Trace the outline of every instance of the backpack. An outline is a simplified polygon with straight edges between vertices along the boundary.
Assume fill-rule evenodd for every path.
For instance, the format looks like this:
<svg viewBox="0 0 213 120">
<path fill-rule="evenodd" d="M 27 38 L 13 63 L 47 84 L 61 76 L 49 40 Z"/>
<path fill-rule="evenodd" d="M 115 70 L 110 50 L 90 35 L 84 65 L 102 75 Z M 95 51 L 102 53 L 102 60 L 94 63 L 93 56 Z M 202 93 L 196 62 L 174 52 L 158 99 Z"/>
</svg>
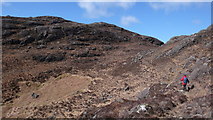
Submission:
<svg viewBox="0 0 213 120">
<path fill-rule="evenodd" d="M 188 78 L 185 77 L 183 82 L 186 84 L 188 83 Z"/>
</svg>

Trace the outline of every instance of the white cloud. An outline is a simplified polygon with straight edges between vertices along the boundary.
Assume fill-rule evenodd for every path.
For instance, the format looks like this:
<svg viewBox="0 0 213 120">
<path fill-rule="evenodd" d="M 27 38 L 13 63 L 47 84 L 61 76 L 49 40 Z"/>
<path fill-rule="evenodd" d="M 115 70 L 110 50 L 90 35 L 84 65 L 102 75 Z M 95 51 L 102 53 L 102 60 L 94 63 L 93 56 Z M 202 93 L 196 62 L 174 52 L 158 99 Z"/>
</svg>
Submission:
<svg viewBox="0 0 213 120">
<path fill-rule="evenodd" d="M 168 2 L 154 3 L 150 3 L 152 2 L 149 3 L 151 7 L 155 10 L 163 10 L 167 13 L 178 10 L 184 7 L 186 7 L 190 5 L 190 3 L 184 2 Z M 189 1 L 191 0 L 187 0 Z"/>
<path fill-rule="evenodd" d="M 198 7 L 202 5 L 201 1 L 202 2 L 209 2 L 209 0 L 172 0 L 174 1 L 168 0 L 159 0 L 159 2 L 149 2 L 149 4 L 151 7 L 152 8 L 155 10 L 163 10 L 167 13 L 169 13 L 173 11 L 177 11 L 178 10 L 183 9 L 191 5 L 193 4 L 191 3 L 197 3 L 192 5 L 196 5 L 196 7 Z M 148 0 L 151 1 L 153 0 Z"/>
<path fill-rule="evenodd" d="M 120 2 L 86 2 L 90 0 L 84 0 L 78 3 L 79 7 L 85 10 L 85 14 L 84 12 L 85 17 L 91 18 L 108 17 L 112 16 L 114 14 L 109 10 L 114 7 L 119 7 L 124 9 L 128 9 L 132 7 L 136 3 L 132 2 L 121 2 L 125 0 L 120 0 Z"/>
<path fill-rule="evenodd" d="M 77 4 L 80 5 L 78 6 L 85 10 L 85 16 L 91 18 L 106 17 L 108 17 L 112 15 L 108 10 L 109 6 L 107 4 L 101 3 L 85 2 L 81 2 Z"/>
<path fill-rule="evenodd" d="M 127 2 L 121 2 L 117 3 L 117 5 L 125 9 L 127 9 L 133 6 L 135 3 L 131 2 L 133 3 Z"/>
<path fill-rule="evenodd" d="M 125 26 L 128 26 L 134 23 L 138 23 L 139 21 L 136 17 L 132 16 L 123 16 L 121 19 L 121 24 Z"/>
<path fill-rule="evenodd" d="M 115 3 L 116 5 L 121 7 L 125 9 L 127 9 L 135 5 L 136 1 L 137 0 L 132 0 L 129 2 L 126 1 L 128 0 L 117 0 L 118 3 Z"/>
</svg>

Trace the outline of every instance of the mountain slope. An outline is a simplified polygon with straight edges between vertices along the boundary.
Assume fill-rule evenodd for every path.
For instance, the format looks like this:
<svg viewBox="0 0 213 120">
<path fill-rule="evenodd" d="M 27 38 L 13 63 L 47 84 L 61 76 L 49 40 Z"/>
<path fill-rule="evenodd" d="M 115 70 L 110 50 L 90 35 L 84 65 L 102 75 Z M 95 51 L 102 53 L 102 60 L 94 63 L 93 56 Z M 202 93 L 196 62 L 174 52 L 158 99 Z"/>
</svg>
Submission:
<svg viewBox="0 0 213 120">
<path fill-rule="evenodd" d="M 83 113 L 82 113 L 81 117 L 98 118 L 134 118 L 155 117 L 194 118 L 212 118 L 212 111 L 211 113 L 212 106 L 212 84 L 211 80 L 212 74 L 212 59 L 211 55 L 212 49 L 212 39 L 213 33 L 211 25 L 210 27 L 195 34 L 187 36 L 180 36 L 172 38 L 168 43 L 150 52 L 150 51 L 146 53 L 142 52 L 138 53 L 135 58 L 135 61 L 141 62 L 141 64 L 149 66 L 152 70 L 145 70 L 153 75 L 147 78 L 148 82 L 151 82 L 150 85 L 143 89 L 139 90 L 140 91 L 132 96 L 137 98 L 133 100 L 125 99 L 119 101 L 115 101 L 108 105 L 101 107 L 95 107 L 90 109 Z M 184 75 L 182 74 L 187 74 L 190 81 L 189 85 L 195 87 L 188 92 L 181 91 L 181 87 L 179 79 Z M 148 73 L 144 73 L 143 72 L 144 76 L 148 76 Z M 145 77 L 141 77 L 141 80 L 146 80 Z"/>
<path fill-rule="evenodd" d="M 162 42 L 154 38 L 137 34 L 111 24 L 103 23 L 83 24 L 65 20 L 57 17 L 45 16 L 28 18 L 24 18 L 5 16 L 7 17 L 2 17 L 3 27 L 2 34 L 3 32 L 3 84 L 3 101 L 5 105 L 5 113 L 11 114 L 6 111 L 14 111 L 8 106 L 19 106 L 20 101 L 24 103 L 23 99 L 28 95 L 28 96 L 34 92 L 40 92 L 43 85 L 48 86 L 49 82 L 48 81 L 54 80 L 61 75 L 68 73 L 82 76 L 91 77 L 93 80 L 100 77 L 105 80 L 110 77 L 115 66 L 127 60 L 137 52 L 149 49 L 154 49 L 163 44 Z M 26 110 L 26 108 L 30 109 L 35 106 L 30 104 L 29 106 L 23 106 L 21 110 Z M 44 100 L 41 95 L 41 100 Z M 73 94 L 78 91 L 77 89 Z M 46 90 L 49 87 L 45 87 Z M 71 98 L 74 95 L 70 95 Z M 42 92 L 41 94 L 46 94 Z M 12 115 L 5 115 L 8 116 Z"/>
<path fill-rule="evenodd" d="M 169 42 L 165 44 L 154 38 L 137 34 L 111 24 L 103 23 L 83 24 L 65 20 L 61 18 L 46 16 L 31 18 L 3 17 L 3 96 L 4 106 L 3 104 L 4 117 L 35 118 L 95 118 L 133 118 L 156 117 L 177 117 L 204 118 L 211 117 L 212 96 L 211 92 L 212 88 L 211 80 L 212 74 L 212 60 L 211 56 L 212 42 L 212 26 L 206 29 L 192 35 L 173 37 Z M 194 88 L 187 92 L 182 91 L 179 79 L 186 73 L 190 81 L 190 85 L 194 85 Z M 40 96 L 34 100 L 30 95 L 34 92 Z"/>
</svg>

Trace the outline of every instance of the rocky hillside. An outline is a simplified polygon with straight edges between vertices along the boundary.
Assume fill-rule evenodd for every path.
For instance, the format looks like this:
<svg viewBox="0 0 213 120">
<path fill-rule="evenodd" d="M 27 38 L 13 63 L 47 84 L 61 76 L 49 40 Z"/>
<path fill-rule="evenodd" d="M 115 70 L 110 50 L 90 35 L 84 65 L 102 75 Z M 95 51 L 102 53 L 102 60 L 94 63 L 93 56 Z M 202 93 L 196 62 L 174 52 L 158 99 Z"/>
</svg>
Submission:
<svg viewBox="0 0 213 120">
<path fill-rule="evenodd" d="M 105 23 L 82 24 L 66 20 L 56 17 L 47 16 L 24 18 L 6 16 L 2 17 L 3 71 L 2 91 L 3 93 L 3 117 L 10 118 L 18 117 L 21 118 L 108 118 L 128 118 L 161 117 L 190 117 L 207 118 L 211 117 L 212 96 L 211 92 L 212 88 L 211 79 L 213 69 L 211 68 L 212 60 L 211 56 L 212 42 L 212 26 L 193 35 L 172 37 L 168 43 L 164 44 L 160 41 L 152 37 L 137 34 L 114 25 Z M 195 87 L 188 92 L 182 91 L 179 79 L 183 74 L 187 74 L 190 81 L 190 85 Z"/>
<path fill-rule="evenodd" d="M 101 58 L 105 58 L 109 57 L 108 54 L 112 54 L 111 52 L 120 49 L 123 54 L 127 52 L 131 53 L 132 51 L 126 49 L 134 49 L 133 50 L 138 51 L 145 46 L 144 50 L 145 49 L 154 47 L 164 44 L 158 40 L 154 38 L 140 35 L 123 29 L 114 25 L 104 23 L 82 24 L 69 21 L 56 17 L 43 16 L 43 17 L 28 18 L 8 17 L 3 17 L 2 19 L 3 29 L 2 33 L 3 41 L 2 40 L 3 48 L 3 83 L 5 86 L 3 89 L 3 96 L 4 102 L 12 100 L 16 96 L 15 93 L 19 91 L 19 87 L 17 86 L 17 82 L 22 81 L 45 82 L 48 77 L 53 76 L 57 76 L 61 73 L 66 71 L 67 72 L 90 69 L 95 65 L 102 62 Z M 132 47 L 127 48 L 127 45 L 129 45 Z M 127 51 L 122 51 L 125 49 Z"/>
<path fill-rule="evenodd" d="M 212 92 L 213 86 L 211 80 L 213 74 L 212 61 L 212 46 L 213 44 L 212 39 L 213 35 L 212 26 L 209 26 L 208 28 L 192 35 L 184 36 L 177 36 L 172 38 L 164 45 L 154 50 L 151 50 L 147 52 L 142 51 L 137 54 L 135 58 L 134 57 L 135 62 L 140 62 L 140 65 L 147 66 L 152 69 L 145 69 L 141 67 L 142 70 L 140 74 L 144 74 L 142 75 L 140 80 L 144 81 L 152 82 L 146 88 L 140 89 L 138 93 L 133 93 L 134 100 L 124 99 L 119 99 L 118 101 L 114 101 L 108 105 L 101 107 L 95 107 L 88 110 L 82 113 L 80 117 L 87 118 L 148 118 L 152 117 L 181 118 L 212 118 L 212 100 L 213 96 Z M 187 74 L 190 81 L 189 86 L 190 90 L 188 92 L 184 92 L 181 87 L 179 81 L 183 74 Z M 146 78 L 144 76 L 148 76 L 148 73 L 151 73 L 152 75 Z"/>
</svg>

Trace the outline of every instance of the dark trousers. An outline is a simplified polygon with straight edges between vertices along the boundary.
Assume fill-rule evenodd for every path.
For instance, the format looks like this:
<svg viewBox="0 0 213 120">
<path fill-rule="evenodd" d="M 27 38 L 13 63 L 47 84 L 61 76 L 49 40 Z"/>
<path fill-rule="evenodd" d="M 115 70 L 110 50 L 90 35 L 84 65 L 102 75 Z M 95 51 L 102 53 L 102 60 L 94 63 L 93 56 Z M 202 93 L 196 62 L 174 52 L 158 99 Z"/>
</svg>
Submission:
<svg viewBox="0 0 213 120">
<path fill-rule="evenodd" d="M 183 90 L 187 90 L 186 87 L 186 85 L 183 85 Z"/>
</svg>

